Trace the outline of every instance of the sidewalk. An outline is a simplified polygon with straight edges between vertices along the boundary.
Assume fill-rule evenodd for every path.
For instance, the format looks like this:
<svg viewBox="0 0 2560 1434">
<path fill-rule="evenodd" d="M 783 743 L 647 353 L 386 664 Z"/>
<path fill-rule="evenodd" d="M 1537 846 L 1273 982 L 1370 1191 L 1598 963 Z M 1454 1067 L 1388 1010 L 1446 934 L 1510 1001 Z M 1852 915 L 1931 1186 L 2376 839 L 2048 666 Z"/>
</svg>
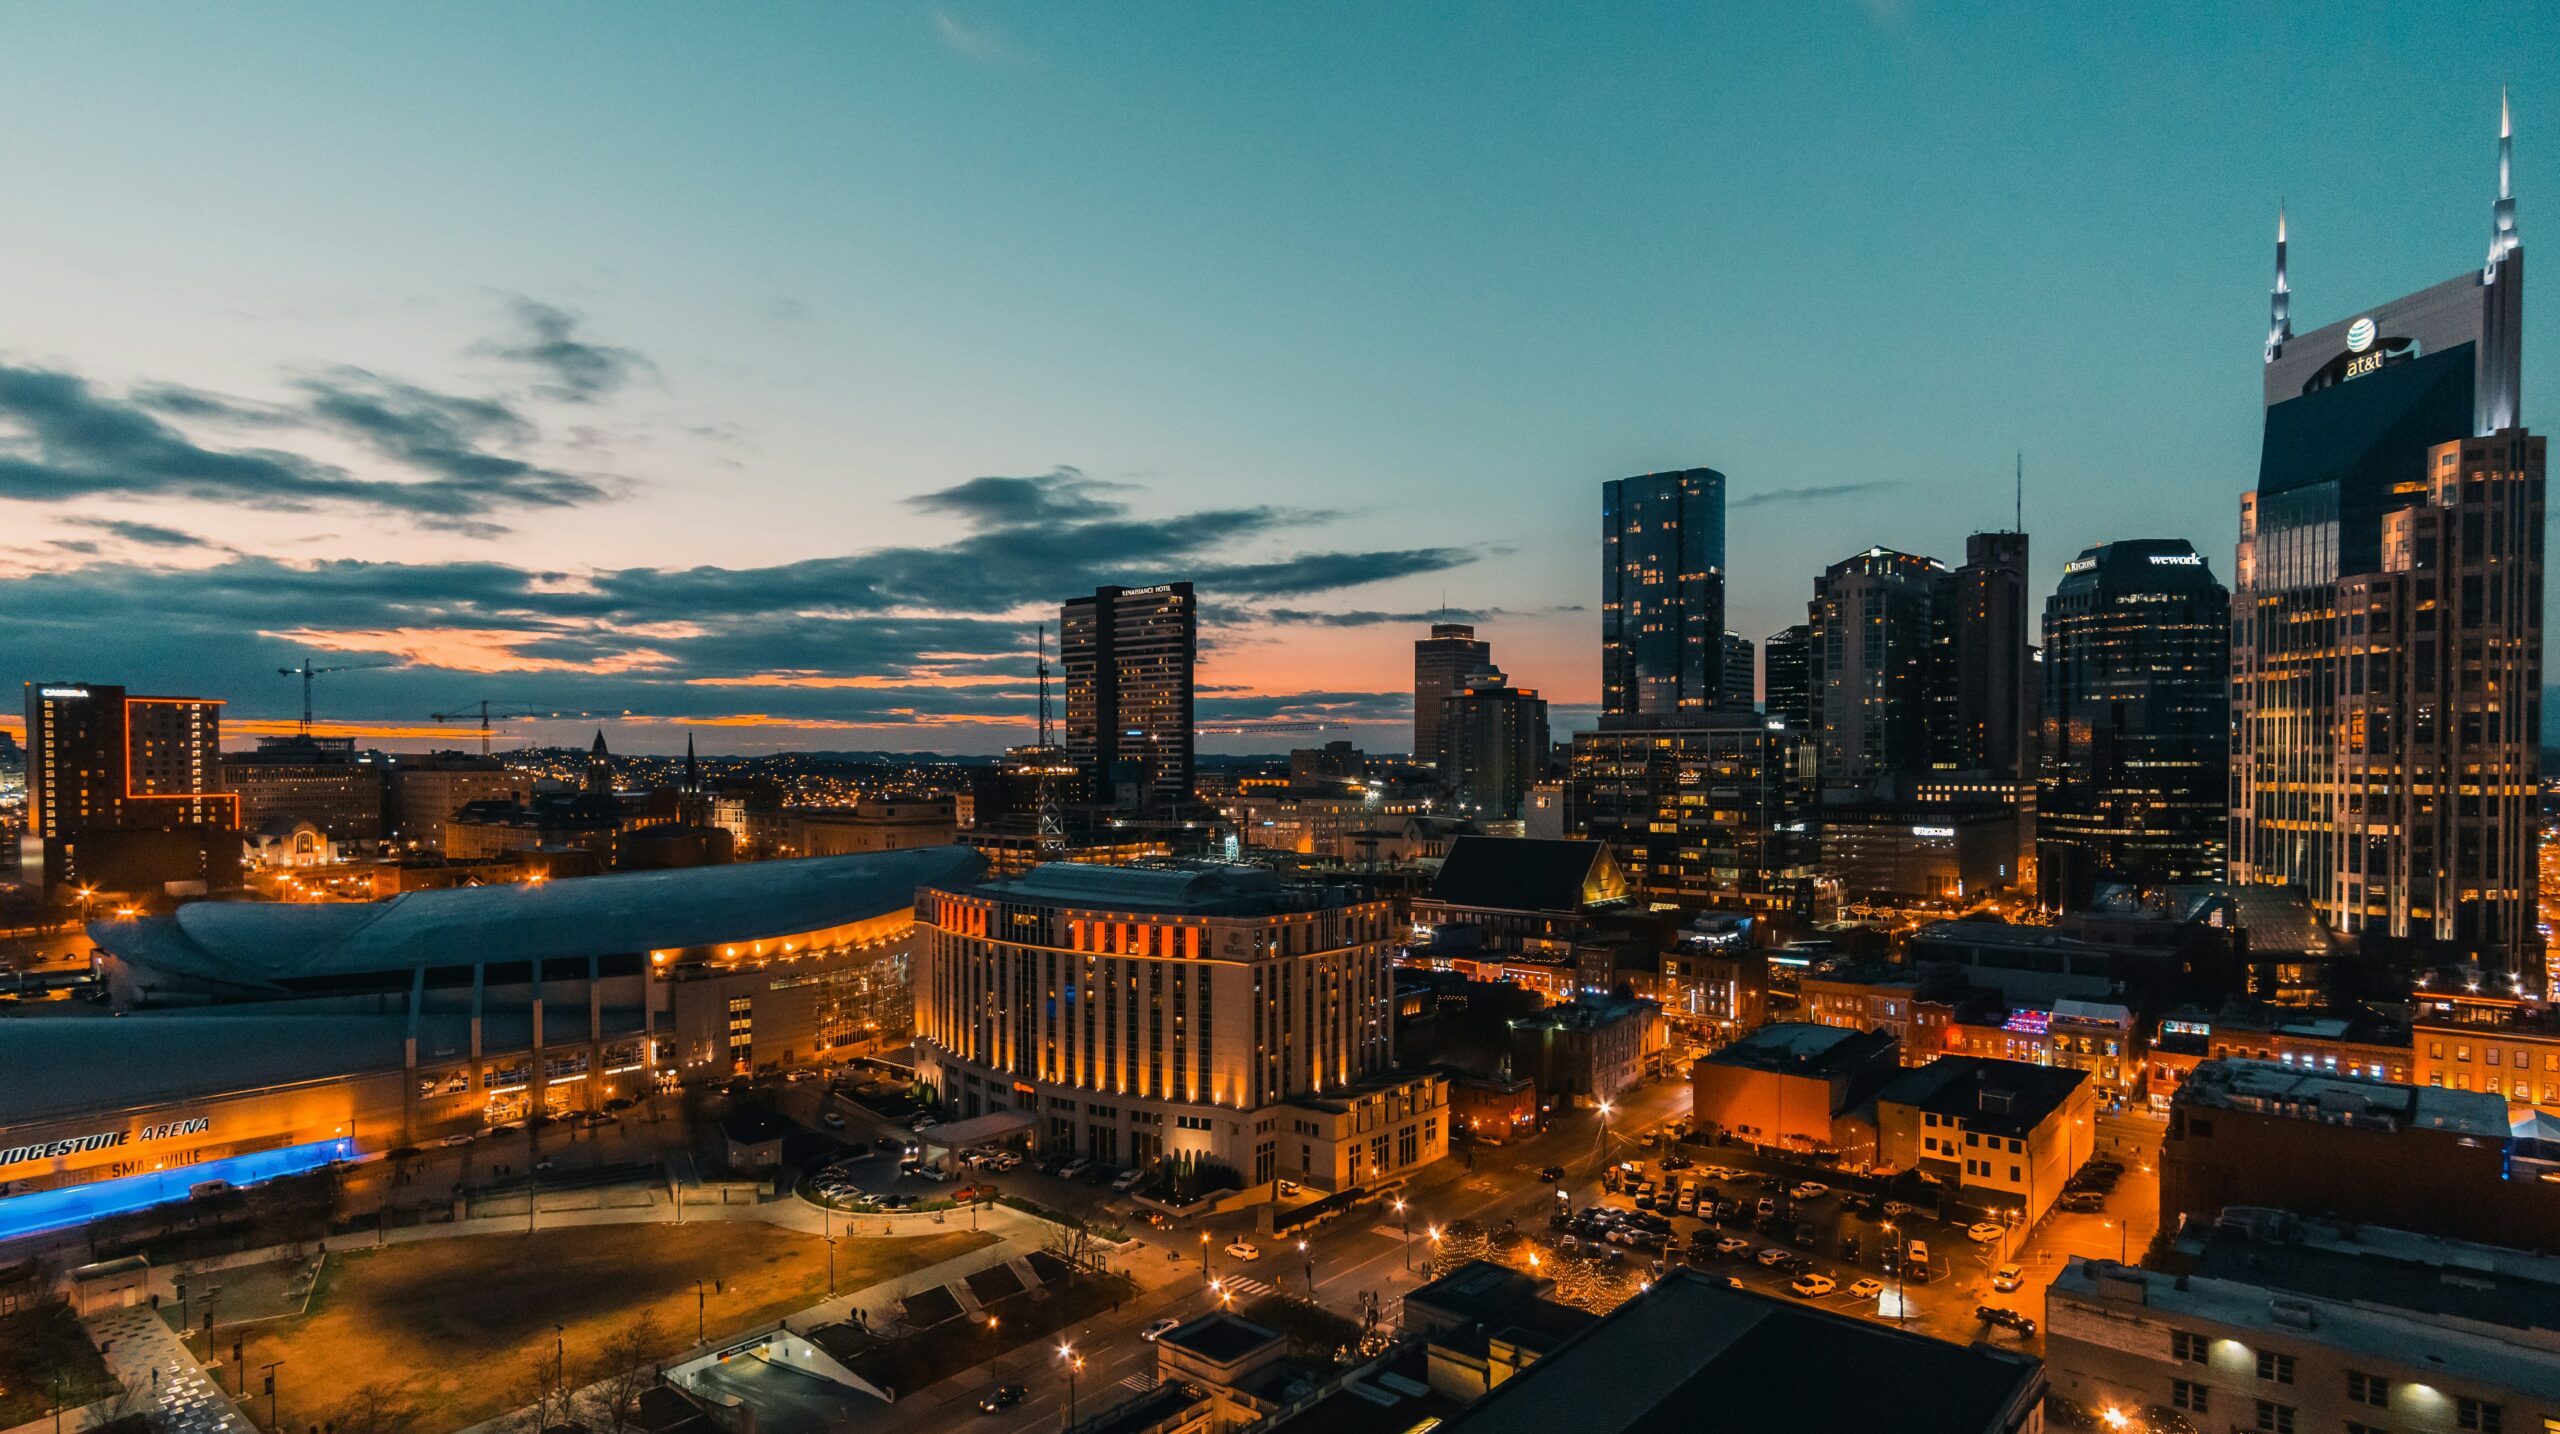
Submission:
<svg viewBox="0 0 2560 1434">
<path fill-rule="evenodd" d="M 149 1305 L 134 1305 L 85 1317 L 83 1321 L 113 1377 L 134 1397 L 145 1401 L 155 1429 L 167 1434 L 254 1434 L 254 1427 L 204 1371 L 168 1324 Z"/>
</svg>

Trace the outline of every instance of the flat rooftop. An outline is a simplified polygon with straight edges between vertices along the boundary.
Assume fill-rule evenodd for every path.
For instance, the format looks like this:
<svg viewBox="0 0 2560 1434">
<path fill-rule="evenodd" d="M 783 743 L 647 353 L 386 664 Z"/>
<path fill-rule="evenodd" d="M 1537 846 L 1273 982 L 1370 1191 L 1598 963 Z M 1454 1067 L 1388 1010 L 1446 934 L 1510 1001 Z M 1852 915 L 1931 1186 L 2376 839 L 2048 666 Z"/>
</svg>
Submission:
<svg viewBox="0 0 2560 1434">
<path fill-rule="evenodd" d="M 1890 1031 L 1865 1032 L 1805 1022 L 1777 1022 L 1760 1027 L 1744 1037 L 1702 1058 L 1702 1063 L 1733 1066 L 1789 1074 L 1820 1076 L 1855 1067 L 1874 1057 L 1880 1048 L 1896 1048 L 1898 1042 Z"/>
<path fill-rule="evenodd" d="M 2560 1390 L 2560 1348 L 2550 1347 L 2548 1334 L 2515 1333 L 2513 1340 L 2502 1337 L 2494 1325 L 2453 1325 L 2438 1315 L 2328 1297 L 2255 1278 L 2238 1279 L 2201 1275 L 2178 1276 L 2074 1256 L 2048 1288 L 2048 1311 L 2065 1298 L 2097 1306 L 2138 1307 L 2156 1317 L 2183 1318 L 2241 1332 L 2241 1343 L 2256 1343 L 2250 1336 L 2262 1333 L 2302 1339 L 2301 1314 L 2309 1313 L 2311 1336 L 2324 1345 L 2359 1354 L 2392 1367 L 2422 1369 L 2447 1380 L 2525 1390 Z M 2070 1328 L 2070 1321 L 2048 1317 L 2048 1339 L 2057 1325 Z M 2522 1342 L 2540 1337 L 2542 1348 Z"/>
<path fill-rule="evenodd" d="M 1443 1426 L 1477 1434 L 1694 1434 L 1701 1430 L 1891 1430 L 1898 1434 L 1970 1434 L 2013 1425 L 2042 1393 L 2041 1364 L 2029 1355 L 1987 1345 L 1961 1346 L 1725 1286 L 1721 1278 L 1683 1269 L 1672 1274 L 1486 1395 Z"/>
<path fill-rule="evenodd" d="M 2087 1071 L 1992 1058 L 1949 1055 L 1901 1073 L 1877 1092 L 1876 1102 L 1904 1105 L 1960 1120 L 1968 1131 L 2023 1139 L 2088 1081 Z"/>
<path fill-rule="evenodd" d="M 1014 877 L 979 881 L 958 890 L 997 901 L 1087 910 L 1206 916 L 1254 916 L 1327 909 L 1352 904 L 1352 889 L 1340 884 L 1283 883 L 1273 871 L 1259 866 L 1203 860 L 1160 860 L 1123 865 L 1070 862 L 1044 862 Z"/>
<path fill-rule="evenodd" d="M 2181 1085 L 2175 1098 L 2178 1104 L 2238 1110 L 2332 1123 L 2396 1129 L 2429 1129 L 2505 1139 L 2511 1132 L 2505 1100 L 2496 1095 L 2313 1072 L 2273 1062 L 2225 1058 L 2201 1062 Z"/>
<path fill-rule="evenodd" d="M 2198 1274 L 2333 1299 L 2560 1336 L 2560 1257 L 2371 1226 L 2343 1227 L 2271 1210 L 2234 1209 L 2192 1244 L 2180 1243 Z"/>
</svg>

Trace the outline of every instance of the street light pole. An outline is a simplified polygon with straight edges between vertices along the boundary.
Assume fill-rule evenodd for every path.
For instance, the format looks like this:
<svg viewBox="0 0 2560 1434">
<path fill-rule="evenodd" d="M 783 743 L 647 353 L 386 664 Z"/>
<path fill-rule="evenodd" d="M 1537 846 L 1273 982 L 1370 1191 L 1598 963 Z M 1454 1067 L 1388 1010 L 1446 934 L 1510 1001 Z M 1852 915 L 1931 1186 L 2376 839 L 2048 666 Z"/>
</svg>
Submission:
<svg viewBox="0 0 2560 1434">
<path fill-rule="evenodd" d="M 276 1387 L 275 1371 L 283 1361 L 268 1362 L 263 1367 L 264 1391 L 269 1399 L 270 1429 L 281 1430 L 277 1418 Z"/>
<path fill-rule="evenodd" d="M 1404 1268 L 1409 1272 L 1411 1268 L 1411 1233 L 1409 1204 L 1400 1197 L 1394 1203 L 1394 1208 L 1401 1218 L 1403 1239 Z"/>
<path fill-rule="evenodd" d="M 1211 1282 L 1209 1258 L 1210 1234 L 1204 1229 L 1200 1235 L 1202 1277 L 1205 1289 Z"/>
<path fill-rule="evenodd" d="M 705 1332 L 705 1308 L 706 1296 L 702 1280 L 696 1279 L 697 1297 L 697 1343 L 707 1343 L 707 1336 Z"/>
<path fill-rule="evenodd" d="M 1309 1244 L 1306 1240 L 1302 1239 L 1297 1242 L 1298 1249 L 1302 1256 L 1307 1287 L 1307 1297 L 1310 1303 L 1314 1302 L 1314 1286 L 1313 1259 Z"/>
<path fill-rule="evenodd" d="M 1072 1429 L 1076 1423 L 1077 1377 L 1083 1365 L 1083 1359 L 1073 1351 L 1072 1346 L 1061 1342 L 1058 1353 L 1066 1370 L 1069 1386 L 1069 1396 L 1066 1412 L 1066 1427 Z"/>
</svg>

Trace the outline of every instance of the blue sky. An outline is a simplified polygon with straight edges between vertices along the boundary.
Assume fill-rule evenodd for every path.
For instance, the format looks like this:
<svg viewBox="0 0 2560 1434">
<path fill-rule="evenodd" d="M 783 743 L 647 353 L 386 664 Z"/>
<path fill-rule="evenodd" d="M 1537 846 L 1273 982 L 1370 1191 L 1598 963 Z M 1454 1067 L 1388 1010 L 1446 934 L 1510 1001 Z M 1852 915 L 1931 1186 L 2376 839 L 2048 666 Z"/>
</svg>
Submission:
<svg viewBox="0 0 2560 1434">
<path fill-rule="evenodd" d="M 1505 667 L 1570 707 L 1597 696 L 1597 484 L 1631 472 L 1707 463 L 1731 477 L 1733 626 L 1755 638 L 1797 619 L 1819 566 L 1873 542 L 1952 557 L 1969 529 L 2006 524 L 2011 453 L 2024 449 L 2038 572 L 2111 537 L 2186 536 L 2227 576 L 2238 494 L 2251 483 L 2274 204 L 2289 203 L 2298 328 L 2477 265 L 2488 238 L 2498 86 L 2515 90 L 2522 234 L 2535 249 L 2560 101 L 2560 9 L 2544 6 L 1007 5 L 954 4 L 13 7 L 0 26 L 0 474 L 0 679 L 75 677 L 231 697 L 235 728 L 290 712 L 297 693 L 271 670 L 308 652 L 404 667 L 323 680 L 323 711 L 417 746 L 425 713 L 479 697 L 642 712 L 616 742 L 665 749 L 702 720 L 706 747 L 990 748 L 1017 736 L 1023 630 L 1078 584 L 1198 574 L 1212 612 L 1213 714 L 1327 716 L 1375 748 L 1397 747 L 1413 615 L 1446 602 L 1479 613 Z M 2528 352 L 2527 421 L 2555 399 Z"/>
</svg>

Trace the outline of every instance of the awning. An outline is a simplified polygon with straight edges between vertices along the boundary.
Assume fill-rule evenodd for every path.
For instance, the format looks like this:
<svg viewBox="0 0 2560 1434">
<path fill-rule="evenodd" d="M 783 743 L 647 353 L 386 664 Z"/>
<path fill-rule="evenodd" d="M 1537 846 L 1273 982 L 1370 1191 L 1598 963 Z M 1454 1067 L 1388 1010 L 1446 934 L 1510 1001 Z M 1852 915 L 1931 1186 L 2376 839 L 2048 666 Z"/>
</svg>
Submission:
<svg viewBox="0 0 2560 1434">
<path fill-rule="evenodd" d="M 1031 1113 L 1013 1110 L 1001 1110 L 956 1122 L 937 1125 L 917 1133 L 916 1140 L 930 1150 L 957 1152 L 994 1142 L 1008 1136 L 1036 1130 L 1037 1120 Z"/>
</svg>

